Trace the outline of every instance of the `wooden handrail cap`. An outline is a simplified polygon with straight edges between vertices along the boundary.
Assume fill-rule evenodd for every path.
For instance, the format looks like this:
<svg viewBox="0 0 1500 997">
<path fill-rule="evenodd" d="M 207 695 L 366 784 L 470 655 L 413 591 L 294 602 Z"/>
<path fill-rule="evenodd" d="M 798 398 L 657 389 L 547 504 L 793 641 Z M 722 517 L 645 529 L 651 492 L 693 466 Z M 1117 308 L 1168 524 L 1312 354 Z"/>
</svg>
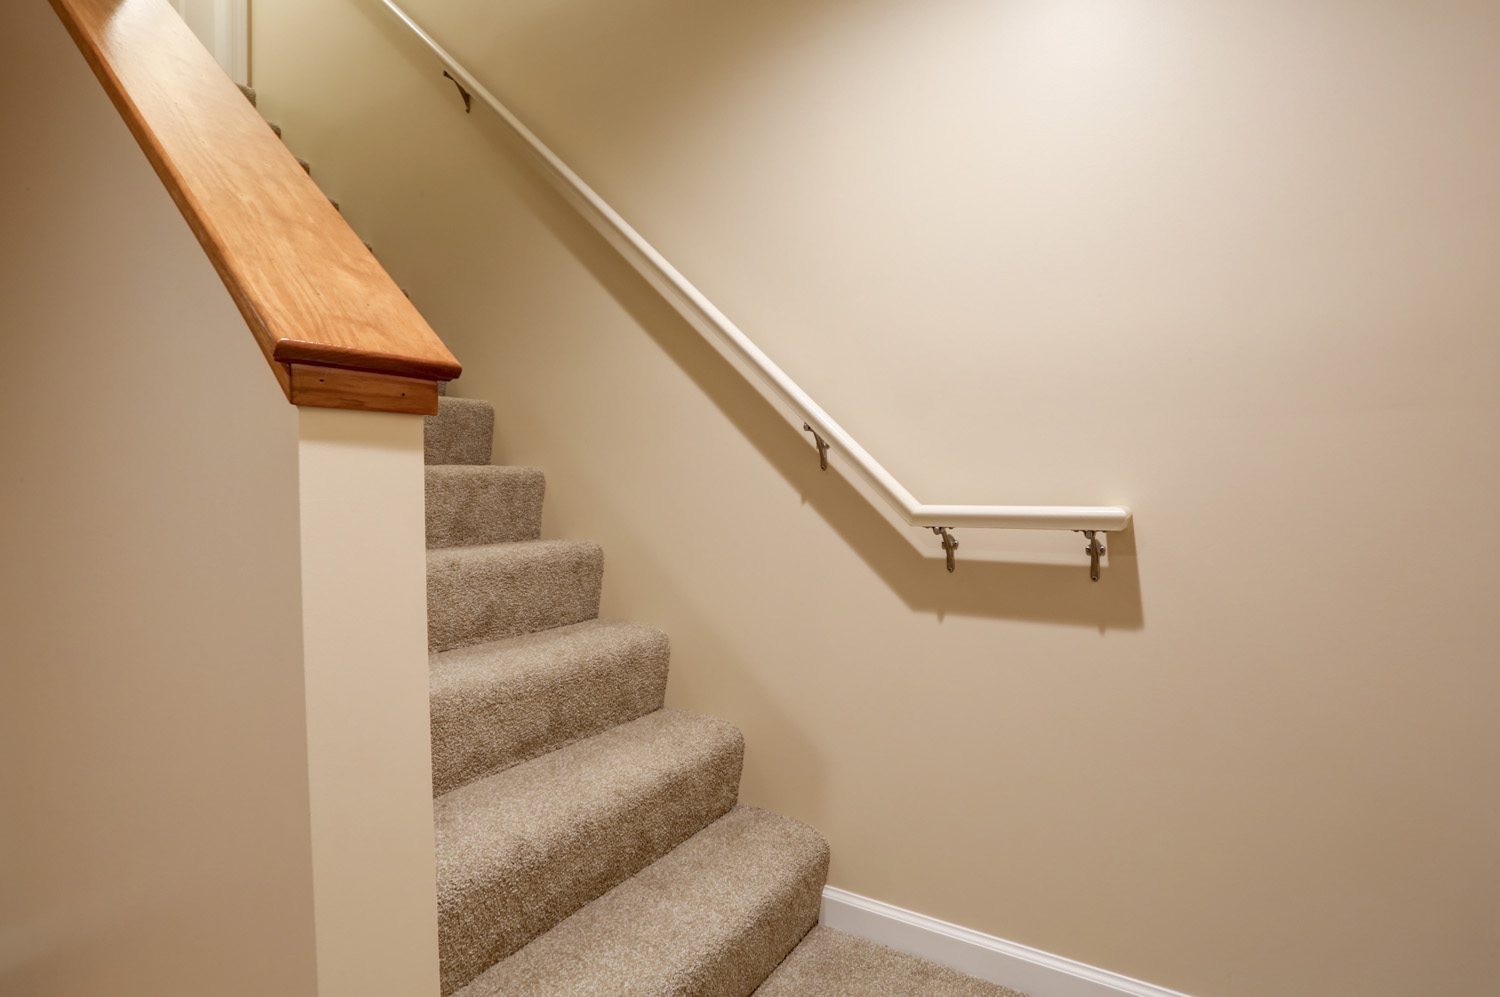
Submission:
<svg viewBox="0 0 1500 997">
<path fill-rule="evenodd" d="M 435 399 L 435 382 L 457 378 L 462 366 L 166 0 L 50 0 L 200 242 L 290 398 L 297 402 L 285 365 L 298 364 L 429 382 Z M 338 407 L 410 412 L 412 401 L 395 398 L 389 385 L 376 378 L 343 378 L 338 395 L 349 402 Z M 358 399 L 359 384 L 372 385 L 370 398 Z"/>
</svg>

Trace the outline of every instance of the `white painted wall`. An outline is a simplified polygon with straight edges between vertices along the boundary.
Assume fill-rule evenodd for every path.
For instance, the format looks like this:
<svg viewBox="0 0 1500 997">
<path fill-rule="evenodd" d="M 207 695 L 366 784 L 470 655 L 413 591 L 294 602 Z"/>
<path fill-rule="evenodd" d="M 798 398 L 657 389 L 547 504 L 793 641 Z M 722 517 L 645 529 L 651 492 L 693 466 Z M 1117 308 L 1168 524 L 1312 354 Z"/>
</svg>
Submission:
<svg viewBox="0 0 1500 997">
<path fill-rule="evenodd" d="M 20 997 L 239 997 L 408 997 L 438 994 L 426 667 L 421 417 L 293 409 L 199 246 L 54 14 L 43 3 L 0 7 L 0 303 L 7 387 L 0 398 L 0 995 Z"/>
<path fill-rule="evenodd" d="M 744 799 L 815 823 L 832 842 L 835 887 L 1197 996 L 1493 994 L 1500 975 L 1500 821 L 1499 636 L 1491 624 L 1500 578 L 1484 532 L 1500 482 L 1500 281 L 1500 8 L 1488 0 L 1343 2 L 761 0 L 753 3 L 412 0 L 436 34 L 915 492 L 936 501 L 1125 502 L 1138 513 L 1136 533 L 1113 544 L 1106 580 L 1090 585 L 1076 536 L 1037 548 L 1003 537 L 990 564 L 964 560 L 953 577 L 892 530 L 836 472 L 819 473 L 809 439 L 763 403 L 553 196 L 370 5 L 338 0 L 257 0 L 256 76 L 265 109 L 467 367 L 455 390 L 495 401 L 498 460 L 541 465 L 549 475 L 546 533 L 599 539 L 607 553 L 605 611 L 662 625 L 674 639 L 670 703 L 731 718 L 748 736 Z"/>
</svg>

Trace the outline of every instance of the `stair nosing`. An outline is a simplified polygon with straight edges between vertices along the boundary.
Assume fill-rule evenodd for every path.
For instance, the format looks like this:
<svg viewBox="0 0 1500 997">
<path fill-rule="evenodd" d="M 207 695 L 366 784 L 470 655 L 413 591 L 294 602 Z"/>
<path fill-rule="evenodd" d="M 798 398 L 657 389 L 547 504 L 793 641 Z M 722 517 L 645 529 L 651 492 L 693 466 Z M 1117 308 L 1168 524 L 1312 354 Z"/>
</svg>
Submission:
<svg viewBox="0 0 1500 997">
<path fill-rule="evenodd" d="M 650 624 L 604 617 L 598 617 L 593 619 L 549 628 L 461 647 L 429 652 L 429 669 L 437 667 L 441 660 L 483 653 L 485 649 L 497 648 L 503 645 L 518 645 L 528 642 L 542 643 L 549 639 L 561 641 L 575 634 L 603 630 L 639 630 L 667 636 L 663 630 Z"/>
<path fill-rule="evenodd" d="M 566 760 L 551 757 L 566 752 L 577 753 L 578 745 L 616 734 L 621 729 L 660 715 L 670 718 L 691 721 L 696 725 L 706 728 L 711 727 L 736 733 L 743 748 L 743 736 L 733 724 L 719 717 L 664 706 L 633 720 L 618 724 L 596 734 L 573 740 L 567 745 L 517 764 L 506 769 L 472 781 L 434 797 L 435 812 L 441 807 L 454 805 L 453 796 L 466 791 L 477 794 L 475 787 L 482 783 L 509 778 L 513 780 L 522 778 L 523 773 L 517 771 L 528 766 L 537 766 L 543 762 L 554 765 L 566 764 Z"/>
</svg>

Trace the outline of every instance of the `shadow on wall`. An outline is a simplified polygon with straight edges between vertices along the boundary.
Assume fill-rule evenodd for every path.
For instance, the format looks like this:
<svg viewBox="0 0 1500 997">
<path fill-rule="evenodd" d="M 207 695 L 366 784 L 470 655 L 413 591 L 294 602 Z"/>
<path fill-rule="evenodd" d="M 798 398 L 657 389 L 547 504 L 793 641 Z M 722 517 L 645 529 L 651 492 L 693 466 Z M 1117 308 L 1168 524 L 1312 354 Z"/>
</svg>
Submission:
<svg viewBox="0 0 1500 997">
<path fill-rule="evenodd" d="M 568 251 L 704 393 L 754 447 L 911 609 L 935 614 L 1038 622 L 1111 629 L 1141 629 L 1144 623 L 1134 528 L 1109 536 L 1110 560 L 1098 583 L 1091 582 L 1083 559 L 1076 566 L 969 559 L 950 576 L 941 559 L 926 557 L 843 476 L 820 471 L 803 434 L 654 290 L 536 171 L 530 151 L 483 108 L 471 117 L 506 163 L 519 196 Z M 387 18 L 376 14 L 381 30 L 420 65 L 433 66 L 429 54 Z M 459 99 L 436 70 L 423 75 L 448 99 Z"/>
<path fill-rule="evenodd" d="M 529 206 L 576 258 L 755 447 L 886 584 L 912 609 L 936 614 L 1023 620 L 1120 629 L 1141 629 L 1143 616 L 1134 527 L 1110 536 L 1110 563 L 1098 583 L 1092 582 L 1082 560 L 1077 566 L 986 561 L 966 561 L 950 576 L 940 560 L 923 556 L 843 475 L 823 473 L 809 456 L 807 439 L 729 362 L 662 298 L 563 198 L 523 163 L 517 171 L 527 187 L 523 194 Z M 497 146 L 518 162 L 528 155 L 508 134 L 491 125 Z"/>
<path fill-rule="evenodd" d="M 773 808 L 816 826 L 828 823 L 830 794 L 828 763 L 815 739 L 780 702 L 791 688 L 796 695 L 812 695 L 797 683 L 807 681 L 791 676 L 783 688 L 772 689 L 761 672 L 747 663 L 729 642 L 725 642 L 707 628 L 693 626 L 687 621 L 661 620 L 672 636 L 673 667 L 668 690 L 668 705 L 731 717 L 746 735 L 745 760 L 741 778 L 740 801 Z"/>
</svg>

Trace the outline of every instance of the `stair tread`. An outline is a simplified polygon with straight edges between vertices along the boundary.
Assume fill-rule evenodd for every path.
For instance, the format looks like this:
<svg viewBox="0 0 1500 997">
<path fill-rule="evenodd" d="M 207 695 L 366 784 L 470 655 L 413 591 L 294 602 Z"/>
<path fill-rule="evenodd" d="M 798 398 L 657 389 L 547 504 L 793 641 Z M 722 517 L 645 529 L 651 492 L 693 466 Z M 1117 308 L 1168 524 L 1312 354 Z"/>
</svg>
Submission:
<svg viewBox="0 0 1500 997">
<path fill-rule="evenodd" d="M 806 937 L 755 992 L 754 997 L 1026 997 L 1016 991 L 972 977 L 930 961 L 819 925 Z"/>
<path fill-rule="evenodd" d="M 449 993 L 678 845 L 734 807 L 743 755 L 743 740 L 737 729 L 722 720 L 670 710 L 658 711 L 448 792 L 435 801 L 439 925 L 444 993 Z"/>
<path fill-rule="evenodd" d="M 426 468 L 426 518 L 427 544 L 429 548 L 497 543 L 536 539 L 540 537 L 546 476 L 536 467 L 465 464 L 447 465 L 429 464 Z"/>
<path fill-rule="evenodd" d="M 461 992 L 461 997 L 705 997 L 747 997 L 816 923 L 828 858 L 827 846 L 814 830 L 796 821 L 754 808 L 737 807 L 674 850 L 481 975 Z"/>
<path fill-rule="evenodd" d="M 493 407 L 488 401 L 442 395 L 438 398 L 439 410 L 437 415 L 425 418 L 425 463 L 430 464 L 448 464 L 489 465 L 492 455 L 494 419 Z"/>
<path fill-rule="evenodd" d="M 636 623 L 596 620 L 434 654 L 430 661 L 430 690 L 434 793 L 439 793 L 658 710 L 663 707 L 669 660 L 669 638 L 656 628 Z"/>
<path fill-rule="evenodd" d="M 581 622 L 598 616 L 603 569 L 603 551 L 596 543 L 579 540 L 529 540 L 516 542 L 428 549 L 427 556 L 429 651 L 441 651 Z"/>
</svg>

